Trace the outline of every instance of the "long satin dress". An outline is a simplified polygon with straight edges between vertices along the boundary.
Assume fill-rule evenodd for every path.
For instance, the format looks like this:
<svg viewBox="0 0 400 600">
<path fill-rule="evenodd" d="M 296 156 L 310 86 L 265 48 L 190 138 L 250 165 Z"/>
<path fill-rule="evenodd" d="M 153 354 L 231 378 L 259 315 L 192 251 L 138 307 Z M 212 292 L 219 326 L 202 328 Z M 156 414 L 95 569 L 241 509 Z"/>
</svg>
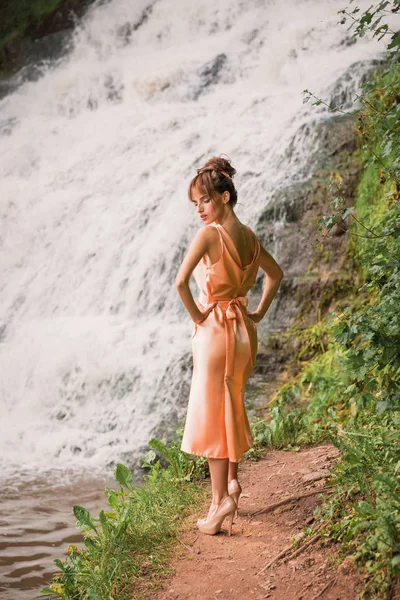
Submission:
<svg viewBox="0 0 400 600">
<path fill-rule="evenodd" d="M 233 240 L 222 225 L 213 223 L 207 227 L 216 227 L 220 237 L 221 255 L 211 267 L 207 266 L 204 255 L 193 272 L 200 294 L 197 304 L 202 311 L 211 304 L 218 301 L 205 320 L 198 324 L 194 323 L 192 337 L 193 371 L 184 432 L 181 449 L 190 454 L 212 458 L 228 458 L 233 462 L 239 462 L 245 452 L 252 446 L 253 440 L 244 403 L 244 387 L 255 365 L 258 340 L 256 323 L 247 315 L 248 299 L 246 295 L 255 282 L 259 265 L 260 243 L 255 233 L 255 251 L 251 263 L 243 267 Z"/>
</svg>

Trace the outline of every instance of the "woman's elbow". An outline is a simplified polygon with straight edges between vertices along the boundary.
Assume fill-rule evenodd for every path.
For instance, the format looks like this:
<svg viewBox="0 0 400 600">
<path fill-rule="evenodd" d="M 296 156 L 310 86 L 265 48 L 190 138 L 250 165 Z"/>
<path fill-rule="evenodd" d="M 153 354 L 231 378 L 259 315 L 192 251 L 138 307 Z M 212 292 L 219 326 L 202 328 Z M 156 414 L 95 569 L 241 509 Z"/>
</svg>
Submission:
<svg viewBox="0 0 400 600">
<path fill-rule="evenodd" d="M 281 282 L 284 276 L 283 270 L 279 267 L 275 276 L 274 277 L 275 282 L 276 282 L 280 285 Z"/>
<path fill-rule="evenodd" d="M 277 288 L 279 288 L 281 284 L 281 282 L 283 278 L 283 272 L 281 268 L 279 267 L 277 272 L 273 279 Z"/>
<path fill-rule="evenodd" d="M 177 276 L 175 280 L 175 284 L 177 289 L 180 289 L 184 287 L 187 285 L 187 281 L 186 279 L 181 277 L 182 276 Z"/>
</svg>

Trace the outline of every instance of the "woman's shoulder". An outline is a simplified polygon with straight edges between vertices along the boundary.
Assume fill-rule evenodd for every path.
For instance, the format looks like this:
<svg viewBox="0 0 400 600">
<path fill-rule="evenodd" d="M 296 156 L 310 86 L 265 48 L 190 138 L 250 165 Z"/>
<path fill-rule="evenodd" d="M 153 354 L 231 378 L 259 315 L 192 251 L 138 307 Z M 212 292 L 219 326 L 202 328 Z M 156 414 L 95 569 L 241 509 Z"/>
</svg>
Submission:
<svg viewBox="0 0 400 600">
<path fill-rule="evenodd" d="M 257 234 L 254 232 L 252 228 L 247 225 L 246 225 L 242 223 L 243 226 L 248 233 L 257 240 L 259 241 Z"/>
<path fill-rule="evenodd" d="M 200 228 L 197 230 L 196 235 L 202 237 L 204 236 L 206 238 L 211 239 L 214 237 L 218 237 L 218 229 L 216 225 L 212 223 L 210 224 L 204 225 Z"/>
<path fill-rule="evenodd" d="M 196 243 L 204 244 L 208 247 L 215 245 L 218 241 L 219 235 L 218 228 L 212 224 L 208 224 L 201 227 L 196 231 L 193 242 Z"/>
</svg>

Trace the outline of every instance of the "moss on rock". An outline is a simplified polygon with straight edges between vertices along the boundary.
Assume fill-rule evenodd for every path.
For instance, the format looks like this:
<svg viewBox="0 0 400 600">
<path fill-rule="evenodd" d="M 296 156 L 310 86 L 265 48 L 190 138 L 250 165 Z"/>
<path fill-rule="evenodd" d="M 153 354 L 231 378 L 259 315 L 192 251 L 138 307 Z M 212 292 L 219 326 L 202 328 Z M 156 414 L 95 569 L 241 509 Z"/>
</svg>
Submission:
<svg viewBox="0 0 400 600">
<path fill-rule="evenodd" d="M 81 17 L 93 0 L 17 0 L 11 3 L 6 3 L 0 7 L 0 73 L 9 74 L 19 69 L 26 60 L 32 46 L 36 41 L 55 33 L 72 29 L 76 22 L 77 18 Z"/>
</svg>

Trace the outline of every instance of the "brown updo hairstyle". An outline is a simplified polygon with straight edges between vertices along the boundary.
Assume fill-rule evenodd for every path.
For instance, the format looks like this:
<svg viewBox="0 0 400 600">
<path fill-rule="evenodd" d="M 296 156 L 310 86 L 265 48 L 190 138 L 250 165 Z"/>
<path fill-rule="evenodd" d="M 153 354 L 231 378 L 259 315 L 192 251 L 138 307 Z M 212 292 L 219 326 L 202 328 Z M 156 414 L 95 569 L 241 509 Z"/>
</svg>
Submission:
<svg viewBox="0 0 400 600">
<path fill-rule="evenodd" d="M 194 202 L 192 195 L 195 188 L 205 192 L 215 203 L 216 199 L 216 193 L 221 194 L 227 190 L 230 195 L 229 203 L 233 208 L 237 202 L 237 192 L 233 183 L 232 179 L 236 172 L 236 168 L 233 168 L 229 160 L 218 157 L 213 157 L 207 161 L 203 167 L 197 169 L 197 175 L 190 181 L 188 192 L 189 201 Z"/>
</svg>

